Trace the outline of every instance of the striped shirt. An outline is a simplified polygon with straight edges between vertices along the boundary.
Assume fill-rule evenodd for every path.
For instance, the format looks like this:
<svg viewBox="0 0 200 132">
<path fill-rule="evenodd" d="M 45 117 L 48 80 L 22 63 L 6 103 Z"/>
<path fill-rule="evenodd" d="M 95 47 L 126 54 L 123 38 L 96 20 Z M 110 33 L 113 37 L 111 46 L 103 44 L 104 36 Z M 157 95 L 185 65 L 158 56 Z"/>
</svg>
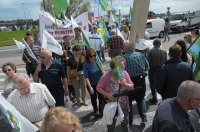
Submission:
<svg viewBox="0 0 200 132">
<path fill-rule="evenodd" d="M 147 74 L 146 73 L 146 68 L 150 67 L 149 66 L 148 62 L 144 55 L 145 54 L 143 54 L 139 52 L 132 51 L 128 51 L 125 55 L 121 56 L 126 60 L 126 71 L 129 73 L 130 77 L 135 77 L 143 75 Z"/>
<path fill-rule="evenodd" d="M 75 38 L 74 37 L 71 41 L 71 45 L 72 49 L 74 47 L 72 46 L 79 45 L 81 49 L 81 51 L 86 50 L 84 49 L 86 45 L 85 42 L 81 36 L 79 39 Z"/>
<path fill-rule="evenodd" d="M 163 66 L 164 63 L 167 59 L 167 52 L 165 50 L 158 47 L 153 47 L 149 52 L 147 58 L 149 62 L 150 67 L 159 67 Z"/>
<path fill-rule="evenodd" d="M 37 66 L 37 60 L 33 59 L 29 54 L 27 50 L 28 49 L 24 49 L 24 51 L 22 59 L 26 64 L 29 59 L 31 62 L 31 64 L 36 64 Z M 34 44 L 33 48 L 31 48 L 32 51 L 36 58 L 39 59 L 40 51 L 41 53 L 41 48 L 39 46 L 35 46 Z"/>
<path fill-rule="evenodd" d="M 53 106 L 55 105 L 55 101 L 53 97 L 50 93 L 46 86 L 42 84 L 38 83 L 30 83 L 30 94 L 27 96 L 21 95 L 16 89 L 9 95 L 7 100 L 25 117 L 31 122 L 37 122 L 42 120 L 45 114 L 49 109 L 49 106 Z"/>
</svg>

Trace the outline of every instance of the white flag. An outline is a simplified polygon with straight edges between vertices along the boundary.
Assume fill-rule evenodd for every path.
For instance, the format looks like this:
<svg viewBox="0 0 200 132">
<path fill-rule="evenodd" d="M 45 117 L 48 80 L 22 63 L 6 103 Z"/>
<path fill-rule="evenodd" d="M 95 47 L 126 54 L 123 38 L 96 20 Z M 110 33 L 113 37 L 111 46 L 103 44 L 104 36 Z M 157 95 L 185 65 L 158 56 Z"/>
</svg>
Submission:
<svg viewBox="0 0 200 132">
<path fill-rule="evenodd" d="M 28 52 L 28 53 L 33 59 L 37 60 L 37 59 L 33 53 L 29 46 L 24 39 L 22 39 L 24 43 L 25 47 Z"/>
<path fill-rule="evenodd" d="M 25 45 L 21 42 L 16 40 L 13 38 L 13 39 L 15 43 L 19 49 L 20 50 L 21 50 L 25 49 Z"/>
<path fill-rule="evenodd" d="M 63 53 L 62 46 L 50 35 L 47 31 L 43 30 L 43 34 L 42 47 L 45 49 L 51 50 L 50 51 L 55 53 L 59 55 L 63 55 Z"/>
<path fill-rule="evenodd" d="M 110 12 L 109 25 L 107 25 L 111 27 L 112 25 L 113 23 L 114 25 L 114 18 L 112 14 L 112 12 Z"/>
</svg>

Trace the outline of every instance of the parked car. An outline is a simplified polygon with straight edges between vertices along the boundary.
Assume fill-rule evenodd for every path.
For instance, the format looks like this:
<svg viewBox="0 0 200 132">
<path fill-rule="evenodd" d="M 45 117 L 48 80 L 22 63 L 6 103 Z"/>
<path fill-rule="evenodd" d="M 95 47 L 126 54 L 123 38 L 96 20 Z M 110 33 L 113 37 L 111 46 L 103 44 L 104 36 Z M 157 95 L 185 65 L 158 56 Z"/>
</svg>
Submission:
<svg viewBox="0 0 200 132">
<path fill-rule="evenodd" d="M 165 22 L 164 19 L 148 19 L 147 22 L 146 30 L 150 35 L 150 37 L 156 37 L 163 38 L 164 34 L 164 26 Z"/>
</svg>

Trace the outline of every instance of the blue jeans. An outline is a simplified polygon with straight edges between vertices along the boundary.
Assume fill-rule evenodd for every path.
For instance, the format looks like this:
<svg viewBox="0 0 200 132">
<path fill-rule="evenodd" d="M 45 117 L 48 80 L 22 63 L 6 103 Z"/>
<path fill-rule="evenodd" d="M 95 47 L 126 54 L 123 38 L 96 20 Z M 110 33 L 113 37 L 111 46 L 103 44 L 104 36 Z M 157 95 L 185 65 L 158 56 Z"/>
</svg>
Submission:
<svg viewBox="0 0 200 132">
<path fill-rule="evenodd" d="M 157 100 L 157 93 L 156 88 L 157 78 L 160 71 L 161 67 L 150 67 L 149 73 L 149 77 L 150 87 L 153 98 L 153 99 Z"/>
<path fill-rule="evenodd" d="M 164 32 L 164 38 L 165 42 L 167 37 L 169 41 L 170 38 L 168 34 L 168 32 Z"/>
</svg>

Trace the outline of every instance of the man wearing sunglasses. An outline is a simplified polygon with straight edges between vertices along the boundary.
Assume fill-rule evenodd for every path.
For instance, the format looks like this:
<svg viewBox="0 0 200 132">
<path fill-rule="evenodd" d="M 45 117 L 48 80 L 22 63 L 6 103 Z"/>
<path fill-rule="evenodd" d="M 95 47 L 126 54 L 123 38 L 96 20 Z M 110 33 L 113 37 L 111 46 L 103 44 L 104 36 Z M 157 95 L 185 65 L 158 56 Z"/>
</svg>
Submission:
<svg viewBox="0 0 200 132">
<path fill-rule="evenodd" d="M 37 67 L 35 72 L 33 76 L 33 80 L 37 82 L 40 80 L 38 79 L 40 79 L 42 83 L 46 85 L 52 95 L 56 101 L 56 106 L 64 106 L 64 92 L 66 96 L 67 94 L 68 96 L 68 84 L 66 76 L 62 64 L 52 59 L 52 54 L 50 51 L 46 50 L 42 50 L 40 56 L 41 62 Z M 64 89 L 63 87 L 64 85 Z"/>
<path fill-rule="evenodd" d="M 98 26 L 97 25 L 93 25 L 92 30 L 88 35 L 88 37 L 97 54 L 100 60 L 101 60 L 101 56 L 100 55 L 101 50 L 105 49 L 104 48 L 104 42 L 102 38 L 102 36 L 97 30 Z"/>
</svg>

